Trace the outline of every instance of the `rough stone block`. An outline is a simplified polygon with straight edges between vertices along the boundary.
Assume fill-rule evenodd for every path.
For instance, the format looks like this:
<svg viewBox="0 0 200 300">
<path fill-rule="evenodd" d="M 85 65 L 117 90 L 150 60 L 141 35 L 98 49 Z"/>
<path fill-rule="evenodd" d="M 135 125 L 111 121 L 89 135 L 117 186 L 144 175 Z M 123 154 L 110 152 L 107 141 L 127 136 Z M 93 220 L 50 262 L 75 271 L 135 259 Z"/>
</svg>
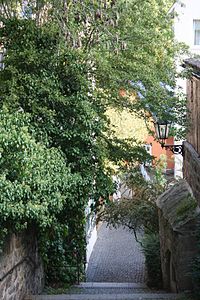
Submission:
<svg viewBox="0 0 200 300">
<path fill-rule="evenodd" d="M 5 246 L 5 250 L 0 257 L 0 277 L 1 277 L 22 259 L 28 256 L 38 259 L 36 261 L 37 265 L 40 262 L 39 268 L 35 270 L 32 265 L 26 260 L 20 265 L 0 283 L 0 300 L 22 300 L 25 294 L 30 290 L 36 293 L 40 292 L 43 287 L 43 281 L 40 279 L 44 277 L 41 261 L 39 259 L 37 243 L 36 239 L 34 237 L 34 232 L 26 232 L 23 234 L 18 236 L 13 234 L 7 241 Z M 30 236 L 32 237 L 30 242 Z"/>
<path fill-rule="evenodd" d="M 195 233 L 194 235 L 200 216 L 200 208 L 197 206 L 192 209 L 187 210 L 182 209 L 181 219 L 177 212 L 180 212 L 180 208 L 184 208 L 185 203 L 185 199 L 190 199 L 192 191 L 186 182 L 183 180 L 171 188 L 158 198 L 157 203 L 159 210 L 160 241 L 161 249 L 161 262 L 164 288 L 168 289 L 174 292 L 181 292 L 185 290 L 189 290 L 193 288 L 190 272 L 190 267 L 192 259 L 194 258 L 198 251 L 197 243 Z"/>
</svg>

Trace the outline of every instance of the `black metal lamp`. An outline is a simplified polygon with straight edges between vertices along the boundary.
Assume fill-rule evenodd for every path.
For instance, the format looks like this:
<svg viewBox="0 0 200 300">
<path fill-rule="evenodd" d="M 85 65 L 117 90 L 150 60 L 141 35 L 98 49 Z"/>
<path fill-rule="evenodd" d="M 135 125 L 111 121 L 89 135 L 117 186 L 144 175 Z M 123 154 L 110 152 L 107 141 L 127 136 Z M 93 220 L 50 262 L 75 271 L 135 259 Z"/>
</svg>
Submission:
<svg viewBox="0 0 200 300">
<path fill-rule="evenodd" d="M 169 149 L 171 151 L 175 154 L 182 154 L 183 156 L 183 145 L 169 145 L 165 144 L 165 140 L 168 139 L 170 126 L 171 124 L 166 121 L 158 121 L 154 123 L 156 135 L 158 140 L 160 140 L 161 147 L 167 149 Z"/>
<path fill-rule="evenodd" d="M 165 144 L 165 140 L 167 139 L 169 134 L 170 124 L 166 121 L 159 121 L 155 123 L 154 122 L 155 128 L 155 130 L 157 138 L 160 140 L 161 146 L 163 148 Z"/>
</svg>

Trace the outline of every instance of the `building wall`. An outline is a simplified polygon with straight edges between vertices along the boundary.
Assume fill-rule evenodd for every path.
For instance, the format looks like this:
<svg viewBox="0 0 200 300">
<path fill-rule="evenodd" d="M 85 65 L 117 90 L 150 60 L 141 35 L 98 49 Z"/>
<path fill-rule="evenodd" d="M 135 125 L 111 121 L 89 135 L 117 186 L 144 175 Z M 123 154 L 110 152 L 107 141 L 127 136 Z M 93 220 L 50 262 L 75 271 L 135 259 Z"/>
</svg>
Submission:
<svg viewBox="0 0 200 300">
<path fill-rule="evenodd" d="M 154 140 L 154 137 L 150 136 L 149 135 L 146 141 L 147 144 L 151 144 L 152 145 L 152 149 L 151 154 L 152 155 L 157 159 L 155 160 L 162 159 L 166 159 L 166 171 L 169 172 L 173 173 L 174 169 L 174 154 L 169 150 L 167 150 L 161 147 L 160 143 Z M 174 144 L 174 138 L 172 137 L 170 137 L 166 140 L 166 144 Z"/>
<path fill-rule="evenodd" d="M 200 123 L 200 78 L 193 76 L 187 80 L 187 93 L 188 113 L 189 127 L 187 137 L 187 142 L 184 142 L 184 176 L 187 181 L 191 187 L 194 195 L 200 206 L 200 146 L 200 127 L 199 129 Z M 200 72 L 199 63 L 197 59 L 193 63 L 194 72 Z"/>
<path fill-rule="evenodd" d="M 91 210 L 91 206 L 94 205 L 94 200 L 92 199 L 91 198 L 88 202 L 88 204 L 85 210 L 86 224 L 86 229 L 85 227 L 86 235 L 86 245 L 87 243 L 86 252 L 86 261 L 85 270 L 87 270 L 89 260 L 95 244 L 97 239 L 97 234 L 96 221 L 96 217 L 95 213 Z"/>
<path fill-rule="evenodd" d="M 189 143 L 188 142 L 184 142 L 184 169 L 183 167 L 184 173 L 184 178 L 186 179 L 190 186 L 195 197 L 199 204 L 200 206 L 200 162 L 199 155 L 195 150 L 193 146 Z"/>
<path fill-rule="evenodd" d="M 183 156 L 180 154 L 176 154 L 174 157 L 175 166 L 174 171 L 174 178 L 178 180 L 182 178 L 183 178 Z M 179 145 L 183 143 L 183 141 L 174 141 L 174 144 Z"/>
<path fill-rule="evenodd" d="M 19 235 L 12 234 L 7 240 L 4 247 L 3 252 L 0 256 L 0 278 L 1 278 L 18 263 L 25 258 L 27 258 L 18 266 L 4 279 L 0 281 L 0 300 L 23 300 L 26 295 L 39 293 L 42 290 L 44 282 L 44 275 L 42 265 L 40 258 L 38 254 L 38 248 L 36 239 L 33 231 L 30 231 L 23 234 Z"/>
<path fill-rule="evenodd" d="M 181 0 L 173 6 L 174 11 L 179 15 L 174 18 L 174 29 L 175 39 L 180 42 L 183 42 L 188 45 L 190 52 L 196 54 L 200 54 L 200 45 L 194 45 L 194 35 L 193 20 L 200 20 L 200 0 Z M 175 155 L 175 169 L 174 176 L 178 179 L 183 177 L 182 169 L 183 165 L 183 160 L 181 155 Z M 185 94 L 186 92 L 186 80 L 178 78 L 177 83 L 177 87 L 182 87 Z M 181 62 L 177 62 L 177 67 L 180 72 L 182 68 L 178 66 Z M 178 141 L 177 144 L 181 144 L 181 141 Z"/>
<path fill-rule="evenodd" d="M 200 19 L 200 1 L 198 0 L 181 0 L 180 3 L 175 5 L 175 10 L 178 14 L 178 17 L 175 17 L 174 22 L 174 29 L 175 37 L 178 41 L 186 43 L 189 47 L 190 49 L 193 53 L 200 54 L 200 45 L 194 45 L 194 39 L 193 20 L 196 19 Z"/>
<path fill-rule="evenodd" d="M 200 154 L 200 103 L 200 79 L 196 78 L 197 77 L 192 77 L 191 79 L 187 81 L 187 92 L 188 104 L 189 114 L 188 119 L 190 120 L 189 125 L 189 130 L 187 136 L 187 141 L 191 144 L 192 144 L 195 150 Z"/>
</svg>

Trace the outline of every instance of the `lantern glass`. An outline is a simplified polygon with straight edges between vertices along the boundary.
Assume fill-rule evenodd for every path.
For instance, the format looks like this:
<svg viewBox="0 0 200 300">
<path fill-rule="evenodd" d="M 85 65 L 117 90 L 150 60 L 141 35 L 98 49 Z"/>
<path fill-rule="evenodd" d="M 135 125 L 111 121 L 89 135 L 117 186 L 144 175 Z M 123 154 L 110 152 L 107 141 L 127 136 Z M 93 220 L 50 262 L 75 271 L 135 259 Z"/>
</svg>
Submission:
<svg viewBox="0 0 200 300">
<path fill-rule="evenodd" d="M 155 129 L 157 138 L 162 141 L 163 144 L 165 139 L 166 140 L 168 137 L 169 136 L 169 132 L 170 124 L 166 122 L 159 122 L 155 123 Z"/>
</svg>

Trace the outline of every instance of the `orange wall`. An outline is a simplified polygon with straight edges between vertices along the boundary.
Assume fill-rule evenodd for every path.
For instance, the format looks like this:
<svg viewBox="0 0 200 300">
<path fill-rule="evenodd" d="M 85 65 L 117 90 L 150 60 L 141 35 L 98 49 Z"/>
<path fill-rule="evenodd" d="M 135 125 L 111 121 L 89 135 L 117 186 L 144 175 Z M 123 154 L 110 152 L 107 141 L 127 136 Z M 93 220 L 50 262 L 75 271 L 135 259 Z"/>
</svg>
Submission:
<svg viewBox="0 0 200 300">
<path fill-rule="evenodd" d="M 159 142 L 155 141 L 153 137 L 152 136 L 148 136 L 145 143 L 153 145 L 152 146 L 152 155 L 157 159 L 159 159 L 162 154 L 166 155 L 167 159 L 167 164 L 166 169 L 170 170 L 174 170 L 174 154 L 169 150 L 164 149 L 166 148 L 162 148 Z M 170 137 L 166 140 L 166 144 L 174 144 L 174 137 Z"/>
</svg>

